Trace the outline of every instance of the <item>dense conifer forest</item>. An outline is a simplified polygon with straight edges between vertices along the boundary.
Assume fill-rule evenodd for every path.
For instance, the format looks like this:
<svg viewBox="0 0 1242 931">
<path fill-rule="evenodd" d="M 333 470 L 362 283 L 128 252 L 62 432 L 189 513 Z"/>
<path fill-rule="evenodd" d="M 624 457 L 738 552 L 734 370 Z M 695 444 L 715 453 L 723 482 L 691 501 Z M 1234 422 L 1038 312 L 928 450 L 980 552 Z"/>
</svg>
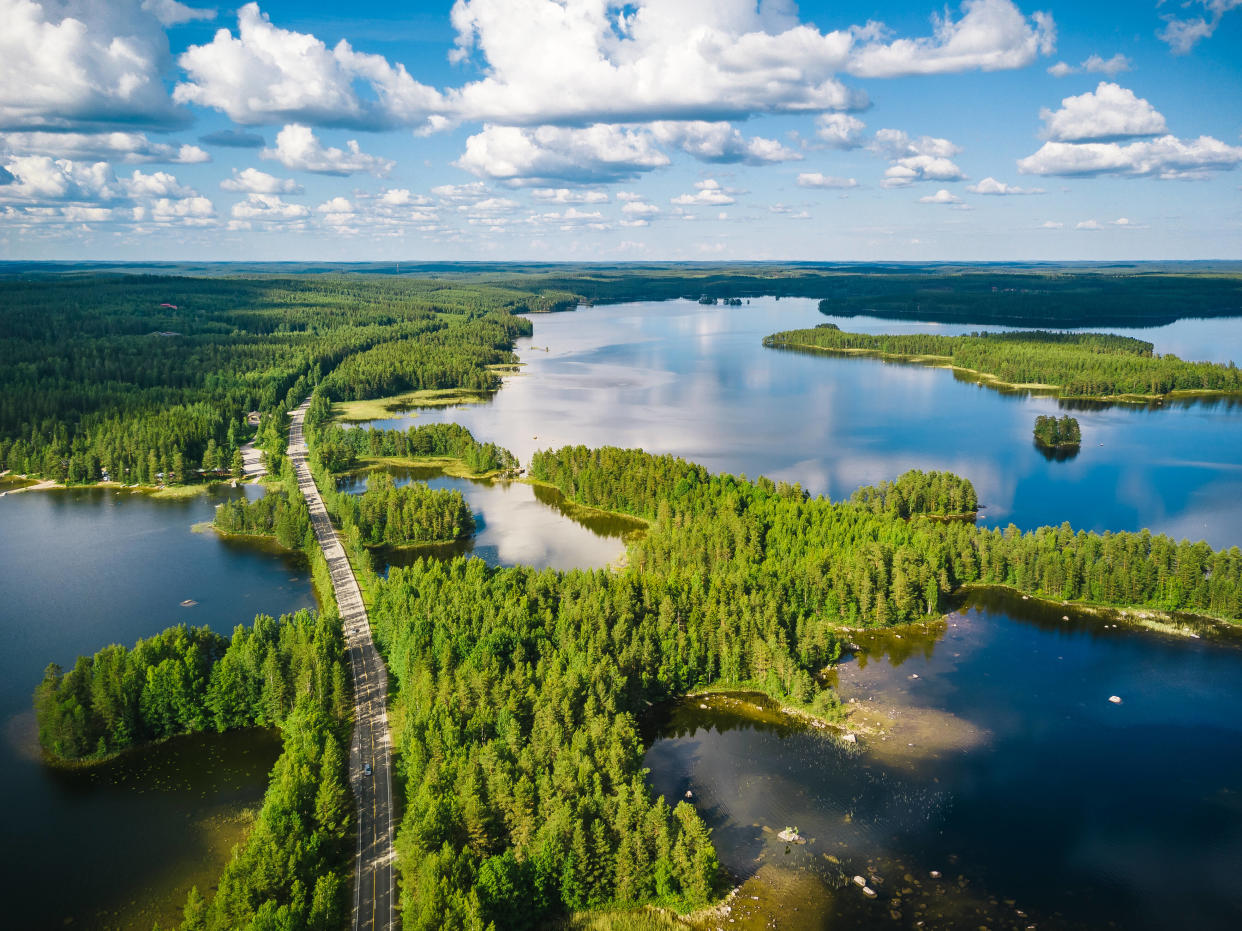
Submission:
<svg viewBox="0 0 1242 931">
<path fill-rule="evenodd" d="M 537 454 L 531 472 L 578 503 L 643 516 L 653 524 L 631 548 L 631 567 L 620 572 L 493 569 L 478 560 L 420 561 L 373 581 L 372 625 L 396 683 L 394 736 L 408 797 L 398 840 L 406 928 L 530 927 L 563 910 L 660 902 L 685 909 L 709 900 L 717 871 L 709 837 L 693 808 L 681 802 L 672 812 L 642 782 L 638 722 L 651 705 L 705 687 L 752 689 L 832 721 L 840 706 L 818 672 L 840 654 L 845 628 L 891 624 L 939 615 L 951 593 L 967 583 L 1004 584 L 1039 596 L 1242 617 L 1242 554 L 1140 534 L 1089 534 L 1062 528 L 989 530 L 941 516 L 970 511 L 975 497 L 969 483 L 942 473 L 911 473 L 838 504 L 806 495 L 798 486 L 710 473 L 684 460 L 632 450 L 573 448 Z"/>
<path fill-rule="evenodd" d="M 440 280 L 99 278 L 6 284 L 0 353 L 0 466 L 77 483 L 109 475 L 129 482 L 188 481 L 196 469 L 228 462 L 253 430 L 277 482 L 265 498 L 221 506 L 215 524 L 227 532 L 269 535 L 321 562 L 303 502 L 284 457 L 289 410 L 313 391 L 306 432 L 317 482 L 367 585 L 374 634 L 392 674 L 392 721 L 404 806 L 397 844 L 405 928 L 530 928 L 573 909 L 660 903 L 684 910 L 711 902 L 722 882 L 710 833 L 691 804 L 655 798 L 643 772 L 639 721 L 655 705 L 701 688 L 746 689 L 832 722 L 841 708 L 821 673 L 840 654 L 847 630 L 938 617 L 964 584 L 1004 585 L 1048 599 L 1242 618 L 1242 553 L 1148 534 L 980 528 L 970 518 L 979 506 L 972 483 L 945 472 L 911 472 L 834 503 L 786 483 L 709 472 L 679 458 L 623 449 L 572 447 L 535 454 L 530 473 L 577 503 L 648 520 L 622 571 L 566 571 L 490 568 L 478 559 L 420 560 L 379 580 L 364 559 L 367 544 L 435 539 L 469 530 L 464 500 L 419 486 L 397 489 L 381 478 L 360 498 L 335 491 L 335 475 L 375 459 L 458 459 L 476 474 L 517 470 L 513 455 L 453 424 L 371 431 L 331 423 L 332 402 L 427 387 L 489 389 L 528 323 L 510 313 L 568 307 L 573 293 L 593 296 L 544 270 L 493 285 Z M 55 757 L 84 761 L 180 733 L 256 725 L 281 727 L 285 747 L 255 827 L 209 898 L 191 894 L 183 929 L 340 927 L 347 913 L 350 802 L 345 770 L 349 706 L 338 619 L 304 612 L 236 629 L 232 639 L 185 626 L 48 671 L 34 698 L 43 746 Z M 1148 344 L 1116 337 L 1044 333 L 959 337 L 861 337 L 823 328 L 770 337 L 806 337 L 827 348 L 940 356 L 1009 381 L 1054 383 L 1066 394 L 1163 393 L 1206 378 L 1238 390 L 1237 369 L 1154 357 Z M 602 275 L 598 296 L 643 284 Z M 734 292 L 696 279 L 694 293 L 733 298 Z M 251 409 L 263 413 L 257 431 L 244 420 Z"/>
<path fill-rule="evenodd" d="M 1105 334 L 1026 331 L 945 336 L 932 334 L 876 335 L 844 332 L 833 324 L 822 324 L 816 328 L 777 333 L 764 338 L 764 346 L 848 353 L 864 353 L 936 365 L 947 364 L 994 379 L 1004 385 L 1053 387 L 1062 398 L 1101 398 L 1121 396 L 1163 396 L 1175 391 L 1242 394 L 1242 372 L 1235 365 L 1185 361 L 1172 354 L 1155 355 L 1152 344 L 1132 338 Z"/>
<path fill-rule="evenodd" d="M 331 507 L 334 515 L 343 526 L 358 527 L 358 541 L 367 546 L 408 544 L 451 541 L 473 533 L 475 526 L 474 518 L 461 492 L 455 489 L 432 489 L 419 481 L 398 488 L 388 473 L 376 472 L 369 475 L 365 492 L 361 495 L 335 494 Z"/>
<path fill-rule="evenodd" d="M 541 305 L 533 293 L 480 285 L 460 286 L 436 280 L 314 277 L 295 279 L 193 279 L 166 277 L 100 276 L 0 282 L 0 468 L 73 483 L 94 482 L 106 477 L 129 484 L 181 483 L 198 479 L 200 470 L 231 470 L 239 446 L 254 431 L 246 422 L 247 412 L 292 408 L 329 372 L 324 394 L 340 400 L 422 387 L 496 388 L 498 380 L 487 366 L 511 360 L 512 338 L 531 331 L 529 321 L 508 314 Z"/>
</svg>

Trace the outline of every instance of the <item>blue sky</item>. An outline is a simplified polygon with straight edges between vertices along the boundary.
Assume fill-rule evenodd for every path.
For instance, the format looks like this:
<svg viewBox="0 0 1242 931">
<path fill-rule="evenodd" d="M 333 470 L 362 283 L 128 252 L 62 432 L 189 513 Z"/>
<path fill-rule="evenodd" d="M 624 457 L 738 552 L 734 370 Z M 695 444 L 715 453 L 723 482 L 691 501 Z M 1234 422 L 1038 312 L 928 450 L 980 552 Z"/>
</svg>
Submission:
<svg viewBox="0 0 1242 931">
<path fill-rule="evenodd" d="M 232 8 L 164 0 L 0 0 L 0 258 L 460 260 L 1021 260 L 1242 258 L 1242 0 L 1091 2 L 972 0 L 948 7 L 925 2 L 824 3 L 740 0 L 466 0 L 402 4 L 269 1 Z"/>
</svg>

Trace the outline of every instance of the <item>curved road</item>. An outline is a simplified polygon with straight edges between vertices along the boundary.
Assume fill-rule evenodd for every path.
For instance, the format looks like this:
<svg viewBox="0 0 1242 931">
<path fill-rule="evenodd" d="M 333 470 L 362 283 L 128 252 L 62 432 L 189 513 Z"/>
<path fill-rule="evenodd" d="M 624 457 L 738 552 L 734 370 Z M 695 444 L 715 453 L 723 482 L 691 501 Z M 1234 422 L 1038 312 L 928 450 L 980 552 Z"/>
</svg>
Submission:
<svg viewBox="0 0 1242 931">
<path fill-rule="evenodd" d="M 357 823 L 358 831 L 352 928 L 356 931 L 394 931 L 394 845 L 391 764 L 391 738 L 386 714 L 387 670 L 371 639 L 368 617 L 353 571 L 309 470 L 303 427 L 309 399 L 291 412 L 288 453 L 310 511 L 313 528 L 328 565 L 344 629 L 346 649 L 352 671 L 355 706 L 355 720 L 350 757 L 350 781 L 357 803 Z M 369 776 L 363 772 L 367 762 L 373 769 Z"/>
</svg>

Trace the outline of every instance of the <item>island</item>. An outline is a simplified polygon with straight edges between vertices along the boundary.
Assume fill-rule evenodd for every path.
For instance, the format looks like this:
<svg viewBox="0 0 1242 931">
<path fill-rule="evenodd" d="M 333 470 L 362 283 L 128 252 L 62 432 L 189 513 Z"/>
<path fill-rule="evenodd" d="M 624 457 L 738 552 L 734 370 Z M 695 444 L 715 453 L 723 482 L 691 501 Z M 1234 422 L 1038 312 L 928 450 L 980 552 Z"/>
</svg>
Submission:
<svg viewBox="0 0 1242 931">
<path fill-rule="evenodd" d="M 765 337 L 763 344 L 767 347 L 842 355 L 858 355 L 951 369 L 958 375 L 1000 390 L 1022 390 L 1061 397 L 1132 402 L 1144 402 L 1172 397 L 1242 395 L 1242 371 L 1234 365 L 1185 361 L 1172 354 L 1156 355 L 1152 343 L 1129 337 L 1098 333 L 1045 331 L 974 332 L 958 336 L 931 334 L 874 335 L 842 331 L 837 324 L 825 323 L 814 328 L 779 332 Z"/>
<path fill-rule="evenodd" d="M 1041 415 L 1036 418 L 1034 429 L 1034 439 L 1037 446 L 1044 450 L 1055 451 L 1077 451 L 1081 444 L 1081 432 L 1077 419 L 1067 415 L 1058 418 L 1054 416 Z"/>
</svg>

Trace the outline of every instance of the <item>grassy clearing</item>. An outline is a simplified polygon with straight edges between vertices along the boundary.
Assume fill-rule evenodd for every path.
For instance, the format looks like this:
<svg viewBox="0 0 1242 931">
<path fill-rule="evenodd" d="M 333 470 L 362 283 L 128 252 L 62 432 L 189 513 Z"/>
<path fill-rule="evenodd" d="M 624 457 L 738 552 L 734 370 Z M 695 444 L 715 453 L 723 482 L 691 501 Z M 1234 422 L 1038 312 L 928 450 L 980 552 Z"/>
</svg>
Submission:
<svg viewBox="0 0 1242 931">
<path fill-rule="evenodd" d="M 648 907 L 639 909 L 612 911 L 588 911 L 575 913 L 570 916 L 548 926 L 555 931 L 691 931 L 695 926 L 668 910 Z"/>
<path fill-rule="evenodd" d="M 482 473 L 471 470 L 464 460 L 444 457 L 373 457 L 359 460 L 356 472 L 362 472 L 390 467 L 433 468 L 442 471 L 446 476 L 458 478 L 489 479 L 498 477 L 502 474 L 497 471 Z"/>
<path fill-rule="evenodd" d="M 463 389 L 427 389 L 376 399 L 340 402 L 333 404 L 332 413 L 335 420 L 347 423 L 357 423 L 390 418 L 423 408 L 437 408 L 487 402 L 492 396 L 492 392 Z"/>
</svg>

